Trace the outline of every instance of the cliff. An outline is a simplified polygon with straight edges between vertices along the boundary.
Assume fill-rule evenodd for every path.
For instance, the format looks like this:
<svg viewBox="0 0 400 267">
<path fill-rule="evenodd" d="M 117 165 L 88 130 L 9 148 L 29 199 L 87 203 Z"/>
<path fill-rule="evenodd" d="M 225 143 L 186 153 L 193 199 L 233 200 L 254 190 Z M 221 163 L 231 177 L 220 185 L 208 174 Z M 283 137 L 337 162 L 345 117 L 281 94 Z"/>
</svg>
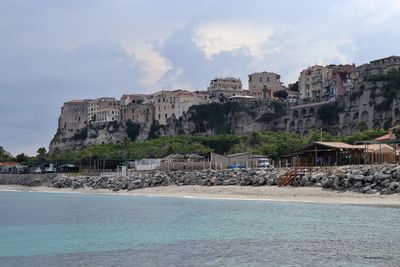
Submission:
<svg viewBox="0 0 400 267">
<path fill-rule="evenodd" d="M 127 140 L 142 140 L 164 136 L 190 135 L 240 134 L 263 130 L 276 131 L 281 131 L 285 130 L 285 124 L 282 118 L 287 115 L 288 108 L 286 103 L 281 101 L 256 100 L 242 103 L 209 104 L 203 105 L 193 106 L 179 118 L 172 117 L 167 120 L 167 124 L 161 125 L 156 121 L 150 125 L 131 122 L 124 124 L 115 122 L 90 124 L 80 129 L 73 134 L 61 132 L 59 128 L 50 145 L 50 153 L 55 153 L 72 149 L 78 149 L 88 145 L 98 144 L 121 143 Z"/>
<path fill-rule="evenodd" d="M 0 161 L 5 161 L 11 159 L 9 158 L 13 158 L 12 157 L 11 153 L 7 152 L 1 145 L 0 147 Z"/>
</svg>

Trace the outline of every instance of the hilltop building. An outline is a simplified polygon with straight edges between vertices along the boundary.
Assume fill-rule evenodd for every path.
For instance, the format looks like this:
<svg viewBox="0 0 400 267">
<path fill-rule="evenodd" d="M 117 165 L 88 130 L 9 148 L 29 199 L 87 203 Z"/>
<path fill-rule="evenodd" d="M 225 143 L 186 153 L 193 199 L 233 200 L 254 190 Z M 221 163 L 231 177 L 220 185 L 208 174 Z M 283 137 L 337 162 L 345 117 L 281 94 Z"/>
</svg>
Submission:
<svg viewBox="0 0 400 267">
<path fill-rule="evenodd" d="M 248 84 L 249 94 L 259 99 L 272 99 L 274 92 L 287 89 L 282 85 L 284 84 L 280 81 L 281 75 L 271 72 L 267 72 L 266 71 L 262 72 L 254 73 L 247 76 L 249 77 Z"/>
<path fill-rule="evenodd" d="M 89 102 L 87 116 L 87 120 L 88 122 L 97 123 L 104 122 L 119 121 L 119 109 L 120 103 L 117 99 L 110 97 L 103 97 L 95 99 Z"/>
<path fill-rule="evenodd" d="M 338 97 L 340 97 L 344 95 L 346 91 L 350 91 L 354 86 L 354 73 L 356 69 L 355 65 L 329 65 L 324 67 L 319 65 L 315 65 L 301 71 L 299 79 L 299 99 L 306 103 L 312 102 L 333 101 Z"/>
<path fill-rule="evenodd" d="M 238 95 L 241 95 L 243 92 L 241 80 L 237 78 L 229 77 L 220 77 L 212 80 L 211 81 L 209 86 L 208 89 L 207 89 L 211 99 L 215 102 L 223 102 L 230 97 Z"/>
<path fill-rule="evenodd" d="M 91 100 L 70 100 L 72 101 L 65 102 L 61 108 L 61 114 L 58 121 L 58 131 L 63 134 L 64 134 L 67 139 L 73 136 L 77 133 L 79 129 L 86 127 L 88 122 L 87 120 L 88 116 L 88 107 Z"/>
<path fill-rule="evenodd" d="M 196 105 L 203 104 L 209 101 L 205 99 L 204 95 L 191 92 L 184 90 L 167 91 L 163 90 L 155 93 L 149 96 L 148 102 L 154 105 L 154 119 L 159 122 L 159 124 L 163 125 L 167 123 L 167 119 L 173 117 L 179 118 L 184 112 L 188 111 L 191 106 Z"/>
</svg>

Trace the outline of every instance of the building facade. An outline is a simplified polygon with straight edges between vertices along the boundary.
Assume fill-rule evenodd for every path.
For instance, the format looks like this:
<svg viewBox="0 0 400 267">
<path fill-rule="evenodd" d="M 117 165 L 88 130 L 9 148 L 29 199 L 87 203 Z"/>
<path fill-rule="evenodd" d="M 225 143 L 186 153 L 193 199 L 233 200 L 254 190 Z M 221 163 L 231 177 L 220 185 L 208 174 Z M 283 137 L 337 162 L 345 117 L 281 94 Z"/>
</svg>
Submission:
<svg viewBox="0 0 400 267">
<path fill-rule="evenodd" d="M 225 102 L 225 99 L 229 98 L 229 97 L 243 94 L 242 84 L 240 79 L 232 77 L 221 77 L 211 80 L 208 90 L 210 97 L 213 101 L 214 102 Z"/>
<path fill-rule="evenodd" d="M 123 106 L 122 104 L 120 107 L 120 114 L 121 122 L 124 123 L 128 122 L 130 120 L 135 123 L 142 123 L 146 124 L 151 125 L 154 120 L 154 106 L 151 104 L 137 104 L 133 102 L 131 102 Z"/>
<path fill-rule="evenodd" d="M 119 109 L 120 103 L 117 99 L 110 97 L 101 97 L 103 98 L 98 98 L 89 102 L 87 114 L 87 121 L 90 122 L 102 122 L 105 117 L 109 116 L 104 114 L 113 114 L 108 118 L 112 118 L 114 114 L 111 113 L 114 112 L 115 114 L 115 109 Z M 116 116 L 114 116 L 114 120 L 118 120 Z M 101 120 L 98 120 L 98 116 L 100 118 L 101 116 Z"/>
<path fill-rule="evenodd" d="M 263 72 L 254 73 L 247 76 L 249 77 L 248 84 L 249 94 L 259 99 L 272 99 L 275 91 L 285 90 L 285 88 L 280 80 L 281 76 L 278 74 L 271 72 L 267 72 L 265 71 Z"/>
<path fill-rule="evenodd" d="M 184 113 L 188 111 L 190 107 L 194 105 L 198 105 L 208 103 L 208 101 L 204 95 L 192 92 L 185 90 L 175 90 L 173 91 L 160 91 L 155 93 L 148 98 L 148 103 L 151 103 L 154 107 L 154 119 L 162 125 L 166 124 L 168 119 L 172 117 L 179 118 Z"/>
<path fill-rule="evenodd" d="M 92 122 L 97 123 L 102 123 L 118 121 L 120 120 L 120 112 L 119 108 L 110 107 L 112 108 L 107 108 L 99 110 L 96 113 L 96 119 Z"/>
<path fill-rule="evenodd" d="M 87 114 L 88 110 L 88 106 L 91 100 L 73 100 L 64 103 L 61 109 L 61 114 L 59 118 L 58 125 L 58 130 L 66 136 L 66 138 L 69 138 L 76 134 L 79 130 L 87 126 L 88 121 L 87 120 L 88 115 Z"/>
<path fill-rule="evenodd" d="M 315 65 L 301 71 L 299 79 L 299 99 L 304 103 L 312 103 L 324 101 L 334 101 L 338 97 L 343 96 L 346 92 L 351 91 L 355 83 L 355 73 L 356 69 L 355 65 L 328 65 L 324 67 L 319 65 Z"/>
</svg>

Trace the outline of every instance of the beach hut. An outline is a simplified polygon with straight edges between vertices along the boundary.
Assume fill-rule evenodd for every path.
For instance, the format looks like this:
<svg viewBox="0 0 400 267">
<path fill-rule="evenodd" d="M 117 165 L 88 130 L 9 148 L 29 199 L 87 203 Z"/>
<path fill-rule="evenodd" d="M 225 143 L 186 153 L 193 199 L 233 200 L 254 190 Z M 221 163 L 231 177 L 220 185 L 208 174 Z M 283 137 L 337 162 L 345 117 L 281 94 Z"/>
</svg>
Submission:
<svg viewBox="0 0 400 267">
<path fill-rule="evenodd" d="M 364 152 L 364 156 L 366 164 L 367 163 L 390 163 L 394 162 L 396 158 L 394 155 L 397 153 L 394 148 L 387 144 L 365 144 L 363 145 L 357 145 L 357 147 L 362 148 Z"/>
<path fill-rule="evenodd" d="M 359 164 L 362 162 L 362 158 L 364 149 L 360 147 L 341 142 L 314 142 L 289 155 L 290 166 L 333 166 L 353 164 Z"/>
</svg>

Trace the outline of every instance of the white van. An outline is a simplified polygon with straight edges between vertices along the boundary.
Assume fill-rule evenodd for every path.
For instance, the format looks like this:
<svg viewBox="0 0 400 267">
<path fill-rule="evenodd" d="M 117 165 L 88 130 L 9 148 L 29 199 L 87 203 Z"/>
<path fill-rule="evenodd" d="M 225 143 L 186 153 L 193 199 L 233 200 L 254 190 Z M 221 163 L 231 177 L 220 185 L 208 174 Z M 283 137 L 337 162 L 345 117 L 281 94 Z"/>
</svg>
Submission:
<svg viewBox="0 0 400 267">
<path fill-rule="evenodd" d="M 261 158 L 260 160 L 259 158 L 257 164 L 259 168 L 271 168 L 273 167 L 271 163 L 270 159 L 266 158 Z"/>
</svg>

